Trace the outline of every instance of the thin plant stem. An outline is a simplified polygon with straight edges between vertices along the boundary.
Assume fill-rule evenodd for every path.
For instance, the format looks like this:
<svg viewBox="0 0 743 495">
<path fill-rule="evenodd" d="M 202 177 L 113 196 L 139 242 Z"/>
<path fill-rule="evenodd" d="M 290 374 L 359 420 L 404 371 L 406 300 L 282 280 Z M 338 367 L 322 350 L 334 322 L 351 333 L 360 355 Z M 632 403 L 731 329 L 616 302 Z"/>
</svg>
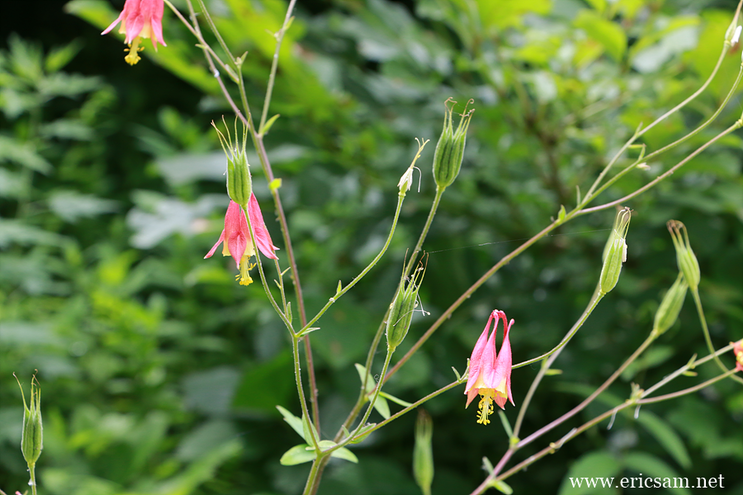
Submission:
<svg viewBox="0 0 743 495">
<path fill-rule="evenodd" d="M 529 389 L 520 408 L 513 430 L 513 436 L 518 437 L 526 411 L 540 382 L 547 372 L 552 364 L 557 358 L 561 352 L 562 348 L 567 344 L 582 326 L 604 296 L 597 288 L 589 303 L 580 317 L 555 348 L 539 357 L 524 363 L 535 362 L 546 357 L 547 359 L 540 368 Z"/>
<path fill-rule="evenodd" d="M 288 28 L 292 18 L 291 14 L 295 6 L 296 0 L 291 0 L 287 9 L 284 21 L 280 30 L 275 35 L 276 41 L 276 45 L 269 76 L 259 127 L 259 132 L 262 138 L 264 132 L 264 128 L 266 121 L 275 81 L 275 78 L 278 66 L 279 54 L 285 33 Z"/>
<path fill-rule="evenodd" d="M 729 101 L 735 92 L 743 76 L 743 63 L 742 63 L 735 81 L 722 103 L 718 107 L 711 117 L 702 124 L 692 131 L 678 140 L 663 147 L 638 160 L 618 173 L 605 183 L 592 194 L 586 196 L 585 200 L 581 204 L 588 204 L 599 195 L 622 177 L 635 168 L 642 161 L 646 162 L 668 150 L 671 149 L 689 139 L 703 130 L 717 118 Z"/>
<path fill-rule="evenodd" d="M 645 399 L 641 399 L 636 402 L 638 405 L 658 402 L 672 399 L 695 392 L 725 378 L 733 376 L 737 371 L 736 369 L 732 369 L 702 383 L 683 390 L 655 397 Z"/>
<path fill-rule="evenodd" d="M 491 475 L 497 471 L 495 470 L 469 495 L 477 495 L 483 493 L 490 485 L 493 480 L 504 480 L 522 470 L 548 454 L 554 453 L 566 443 L 577 436 L 600 422 L 613 416 L 619 412 L 629 407 L 672 399 L 695 392 L 729 376 L 735 372 L 734 369 L 729 371 L 695 386 L 684 390 L 658 397 L 647 399 L 629 399 L 623 403 L 608 410 L 571 431 L 557 442 L 552 442 L 545 448 L 516 465 L 507 471 L 500 475 Z"/>
<path fill-rule="evenodd" d="M 666 400 L 695 392 L 733 374 L 735 369 L 700 384 L 677 392 L 653 398 L 644 399 L 648 394 L 697 365 L 702 364 L 710 360 L 715 356 L 732 349 L 732 344 L 715 353 L 686 365 L 665 378 L 649 389 L 642 393 L 639 399 L 629 399 L 622 404 L 616 406 L 579 427 L 572 430 L 557 442 L 552 442 L 542 450 L 500 475 L 498 474 L 505 464 L 502 460 L 483 482 L 473 491 L 471 495 L 482 493 L 490 484 L 493 479 L 504 480 L 548 454 L 553 453 L 568 441 L 589 428 L 627 408 L 633 406 Z M 509 449 L 504 456 L 510 458 L 517 448 L 524 446 L 533 440 L 530 436 Z M 640 348 L 652 341 L 653 333 Z M 639 355 L 639 349 L 634 353 Z M 616 374 L 621 374 L 620 370 Z"/>
<path fill-rule="evenodd" d="M 734 345 L 732 343 L 727 346 L 720 349 L 713 354 L 711 354 L 703 358 L 699 359 L 692 358 L 685 366 L 680 368 L 673 373 L 665 377 L 656 384 L 642 392 L 641 398 L 645 398 L 659 388 L 665 385 L 680 375 L 690 371 L 698 365 L 703 364 L 712 359 L 732 349 Z"/>
<path fill-rule="evenodd" d="M 442 189 L 437 186 L 435 196 L 425 224 L 410 258 L 404 269 L 402 279 L 405 279 L 414 265 L 416 256 L 420 251 L 428 233 L 442 196 L 445 189 Z M 390 308 L 388 307 L 369 348 L 365 364 L 365 369 L 370 369 L 373 363 L 374 356 L 377 350 L 386 326 L 386 321 L 389 315 Z M 360 411 L 364 400 L 366 388 L 366 376 L 362 381 L 358 398 L 354 406 L 344 422 L 343 427 L 348 428 Z M 336 435 L 336 440 L 340 439 L 343 429 L 341 427 Z"/>
<path fill-rule="evenodd" d="M 31 463 L 33 464 L 28 464 L 30 478 L 30 482 L 32 493 L 32 495 L 37 495 L 36 479 L 35 472 L 35 463 Z"/>
<path fill-rule="evenodd" d="M 544 434 L 573 416 L 582 410 L 604 391 L 623 373 L 625 369 L 639 357 L 656 338 L 656 334 L 653 331 L 646 339 L 622 365 L 600 386 L 588 397 L 577 406 L 545 426 L 541 428 L 522 440 L 519 441 L 516 447 L 521 448 L 527 445 Z"/>
<path fill-rule="evenodd" d="M 325 463 L 327 458 L 326 456 L 321 456 L 318 452 L 318 457 L 314 459 L 314 460 L 303 491 L 303 495 L 309 495 L 315 492 L 317 483 L 319 482 L 320 474 Z"/>
<path fill-rule="evenodd" d="M 474 283 L 458 298 L 451 304 L 418 340 L 411 348 L 392 368 L 384 378 L 385 382 L 400 369 L 412 356 L 451 315 L 456 309 L 468 299 L 481 286 L 502 267 L 557 227 L 565 222 L 569 219 L 570 215 L 569 213 L 565 220 L 561 221 L 556 220 L 526 241 L 520 246 L 504 257 L 493 266 Z"/>
<path fill-rule="evenodd" d="M 698 287 L 691 287 L 691 291 L 703 331 L 706 344 L 710 353 L 714 358 L 715 361 L 722 371 L 726 372 L 730 371 L 724 364 L 716 353 L 713 343 L 712 343 L 710 334 L 700 297 Z M 732 376 L 737 381 L 743 384 L 743 379 L 738 376 Z"/>
<path fill-rule="evenodd" d="M 739 119 L 731 126 L 700 147 L 673 167 L 644 186 L 629 194 L 617 200 L 597 206 L 589 208 L 584 208 L 577 211 L 575 215 L 581 215 L 609 208 L 625 203 L 629 200 L 643 193 L 671 175 L 677 170 L 710 146 L 723 137 L 738 129 L 743 125 L 743 121 Z"/>
<path fill-rule="evenodd" d="M 292 349 L 294 365 L 295 382 L 300 403 L 303 415 L 308 421 L 310 417 L 304 392 L 300 367 L 299 346 L 299 340 L 296 336 L 292 336 Z M 313 428 L 308 428 L 311 442 L 316 452 L 320 452 L 319 443 L 319 439 L 315 437 L 315 434 Z"/>
<path fill-rule="evenodd" d="M 385 253 L 389 246 L 394 235 L 404 199 L 404 195 L 399 194 L 397 205 L 388 237 L 384 245 L 380 251 L 370 263 L 348 284 L 335 293 L 324 306 L 303 328 L 303 331 L 315 323 L 338 299 L 354 286 L 375 266 Z"/>
<path fill-rule="evenodd" d="M 208 44 L 203 38 L 196 22 L 195 15 L 189 1 L 189 6 L 192 13 L 192 19 L 195 25 L 193 27 L 169 0 L 164 0 L 165 4 L 170 8 L 179 19 L 197 39 L 201 48 L 211 55 L 223 69 L 233 80 L 233 82 L 237 82 L 234 77 L 234 71 L 231 73 L 227 66 Z M 211 66 L 211 73 L 215 75 L 216 67 Z"/>
<path fill-rule="evenodd" d="M 692 101 L 703 92 L 715 77 L 728 50 L 730 44 L 728 40 L 725 40 L 722 51 L 712 72 L 704 84 L 686 99 L 667 112 L 643 129 L 636 132 L 631 139 L 626 142 L 602 171 L 599 176 L 586 194 L 586 197 L 590 197 L 606 175 L 619 158 L 629 147 L 638 138 L 671 115 L 679 110 Z"/>
<path fill-rule="evenodd" d="M 229 58 L 232 65 L 233 65 L 233 70 L 236 66 L 235 59 L 226 43 L 219 32 L 214 22 L 209 13 L 203 0 L 198 0 L 200 6 L 202 10 L 202 13 L 210 28 L 217 39 L 220 45 Z"/>
</svg>

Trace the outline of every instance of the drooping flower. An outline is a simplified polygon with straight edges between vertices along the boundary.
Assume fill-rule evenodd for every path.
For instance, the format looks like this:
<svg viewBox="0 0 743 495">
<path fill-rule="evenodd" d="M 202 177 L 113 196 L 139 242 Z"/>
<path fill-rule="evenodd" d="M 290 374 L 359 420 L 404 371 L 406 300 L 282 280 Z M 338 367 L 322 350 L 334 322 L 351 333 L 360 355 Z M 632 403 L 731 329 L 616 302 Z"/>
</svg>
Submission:
<svg viewBox="0 0 743 495">
<path fill-rule="evenodd" d="M 505 312 L 495 309 L 491 314 L 485 328 L 475 345 L 470 360 L 468 381 L 465 390 L 467 397 L 466 408 L 478 393 L 481 397 L 478 407 L 478 423 L 486 425 L 490 422 L 488 416 L 494 412 L 493 401 L 504 410 L 507 399 L 514 405 L 511 390 L 511 379 L 512 357 L 509 336 L 509 331 L 515 320 L 508 322 Z M 501 346 L 500 353 L 496 353 L 495 342 L 499 322 L 502 317 L 504 325 L 504 337 Z M 492 333 L 488 336 L 491 323 L 494 319 L 495 321 Z"/>
<path fill-rule="evenodd" d="M 736 359 L 736 371 L 743 371 L 743 340 L 738 340 L 740 341 L 736 342 L 733 348 L 733 352 Z"/>
<path fill-rule="evenodd" d="M 250 232 L 243 208 L 231 200 L 225 216 L 225 226 L 218 240 L 204 258 L 209 258 L 215 253 L 219 244 L 223 242 L 222 256 L 231 256 L 235 261 L 240 273 L 237 277 L 241 285 L 248 285 L 253 282 L 248 272 L 256 264 L 250 264 L 249 259 L 256 254 L 250 236 Z M 271 259 L 278 259 L 274 252 L 277 248 L 272 243 L 255 195 L 251 194 L 247 207 L 248 213 L 258 249 L 267 257 Z"/>
<path fill-rule="evenodd" d="M 126 0 L 123 10 L 119 16 L 102 34 L 107 34 L 121 21 L 119 33 L 126 33 L 125 41 L 129 46 L 125 61 L 131 65 L 135 65 L 140 59 L 138 53 L 144 49 L 140 44 L 142 38 L 151 38 L 153 47 L 157 52 L 157 42 L 167 47 L 162 34 L 162 21 L 164 9 L 164 0 Z"/>
</svg>

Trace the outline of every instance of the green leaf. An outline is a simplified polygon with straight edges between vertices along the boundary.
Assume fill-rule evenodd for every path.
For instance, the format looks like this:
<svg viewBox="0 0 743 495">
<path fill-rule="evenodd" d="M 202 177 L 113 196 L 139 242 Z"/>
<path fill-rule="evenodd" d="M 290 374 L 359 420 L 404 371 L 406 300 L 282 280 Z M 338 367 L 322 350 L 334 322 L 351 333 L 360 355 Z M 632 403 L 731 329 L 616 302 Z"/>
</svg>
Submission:
<svg viewBox="0 0 743 495">
<path fill-rule="evenodd" d="M 312 461 L 316 458 L 316 454 L 314 450 L 308 450 L 309 446 L 306 444 L 300 444 L 293 447 L 284 453 L 280 459 L 280 464 L 286 466 L 290 466 L 304 463 Z"/>
<path fill-rule="evenodd" d="M 380 392 L 379 396 L 387 399 L 395 403 L 404 407 L 409 407 L 413 404 L 403 400 L 384 392 Z"/>
<path fill-rule="evenodd" d="M 620 473 L 622 469 L 622 465 L 611 453 L 604 451 L 595 451 L 583 456 L 572 464 L 570 469 L 566 474 L 564 478 L 559 491 L 559 495 L 576 495 L 592 493 L 607 493 L 607 489 L 602 487 L 592 487 L 582 483 L 578 486 L 571 483 L 571 480 L 589 478 L 610 478 Z"/>
<path fill-rule="evenodd" d="M 583 30 L 593 40 L 599 43 L 610 56 L 617 62 L 621 62 L 627 46 L 627 40 L 626 35 L 622 28 L 617 24 L 602 18 L 597 12 L 590 10 L 582 10 L 578 15 L 574 22 L 575 27 Z"/>
<path fill-rule="evenodd" d="M 681 467 L 688 470 L 692 464 L 689 454 L 683 442 L 677 432 L 667 423 L 654 414 L 645 410 L 640 413 L 638 421 L 648 432 L 656 438 L 656 439 Z"/>
<path fill-rule="evenodd" d="M 500 480 L 493 480 L 495 481 L 491 481 L 490 486 L 503 493 L 506 495 L 510 495 L 513 493 L 513 489 L 507 484 L 504 481 Z"/>
<path fill-rule="evenodd" d="M 667 478 L 671 479 L 680 477 L 678 473 L 664 462 L 655 456 L 642 452 L 629 452 L 624 457 L 624 462 L 627 467 L 642 473 L 644 478 Z M 691 495 L 691 491 L 683 487 L 678 487 L 668 486 L 664 488 L 670 493 L 681 495 Z M 660 486 L 656 487 L 653 488 L 661 488 Z"/>
<path fill-rule="evenodd" d="M 351 442 L 351 443 L 356 444 L 361 443 L 372 431 L 372 430 L 376 425 L 376 423 L 370 423 L 363 426 L 359 431 Z M 349 434 L 346 430 L 346 436 Z"/>
<path fill-rule="evenodd" d="M 279 117 L 281 115 L 277 114 L 272 117 L 265 123 L 264 127 L 259 130 L 259 134 L 262 135 L 266 135 L 274 123 Z"/>
<path fill-rule="evenodd" d="M 305 438 L 303 425 L 302 421 L 299 417 L 295 416 L 287 410 L 281 406 L 277 405 L 276 407 L 282 415 L 284 419 L 295 432 L 301 437 L 306 440 Z"/>
<path fill-rule="evenodd" d="M 50 73 L 58 71 L 69 63 L 79 52 L 83 46 L 78 40 L 75 40 L 65 46 L 53 48 L 46 57 L 45 62 L 45 70 Z"/>
<path fill-rule="evenodd" d="M 370 394 L 374 389 L 376 385 L 374 378 L 370 374 L 366 372 L 366 368 L 362 365 L 355 363 L 355 366 L 363 384 L 365 375 L 367 377 L 366 386 L 366 394 Z M 374 408 L 384 419 L 388 419 L 390 416 L 389 406 L 385 398 L 380 395 L 374 403 Z M 367 401 L 372 398 L 367 397 Z"/>
</svg>

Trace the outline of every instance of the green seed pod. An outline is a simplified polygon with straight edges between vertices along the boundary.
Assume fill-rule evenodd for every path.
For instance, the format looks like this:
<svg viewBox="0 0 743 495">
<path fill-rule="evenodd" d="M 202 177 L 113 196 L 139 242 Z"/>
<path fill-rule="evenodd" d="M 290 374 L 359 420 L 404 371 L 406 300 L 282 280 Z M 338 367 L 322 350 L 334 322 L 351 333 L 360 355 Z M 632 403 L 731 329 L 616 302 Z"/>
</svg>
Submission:
<svg viewBox="0 0 743 495">
<path fill-rule="evenodd" d="M 430 495 L 431 491 L 431 486 L 434 475 L 434 466 L 432 446 L 432 437 L 433 423 L 431 417 L 424 410 L 420 410 L 417 418 L 415 430 L 415 441 L 413 457 L 413 472 L 416 482 L 424 495 Z"/>
<path fill-rule="evenodd" d="M 217 133 L 224 152 L 227 156 L 227 191 L 230 198 L 246 210 L 252 191 L 252 182 L 247 158 L 246 147 L 248 132 L 247 127 L 243 126 L 243 131 L 242 142 L 238 141 L 237 121 L 236 119 L 234 128 L 236 140 L 233 144 L 228 127 L 225 122 L 226 136 L 211 122 Z"/>
<path fill-rule="evenodd" d="M 445 118 L 442 133 L 437 144 L 434 156 L 433 165 L 433 175 L 438 188 L 443 189 L 451 185 L 458 175 L 461 167 L 466 141 L 466 134 L 474 109 L 466 111 L 462 114 L 458 127 L 454 131 L 452 116 L 455 102 L 450 98 L 445 101 Z M 452 106 L 447 105 L 451 100 Z M 472 103 L 472 99 L 467 103 Z"/>
<path fill-rule="evenodd" d="M 603 257 L 603 264 L 600 277 L 599 286 L 602 295 L 608 293 L 616 286 L 621 272 L 622 264 L 626 261 L 627 249 L 626 238 L 631 217 L 631 211 L 627 206 L 618 211 L 613 228 L 604 250 Z"/>
<path fill-rule="evenodd" d="M 411 324 L 413 314 L 418 304 L 418 294 L 421 282 L 425 273 L 425 267 L 419 266 L 411 277 L 410 281 L 401 280 L 397 293 L 390 307 L 390 312 L 387 320 L 386 333 L 388 348 L 389 352 L 394 352 L 397 346 L 403 341 L 407 334 Z"/>
<path fill-rule="evenodd" d="M 231 199 L 246 209 L 252 190 L 252 183 L 249 170 L 249 166 L 245 152 L 243 151 L 233 154 L 233 159 L 228 158 L 227 179 L 227 187 L 228 193 Z"/>
<path fill-rule="evenodd" d="M 682 222 L 674 220 L 670 220 L 667 224 L 668 229 L 671 234 L 674 246 L 676 251 L 678 268 L 683 275 L 690 288 L 694 291 L 696 291 L 700 282 L 700 269 L 698 261 L 690 245 L 687 229 Z"/>
<path fill-rule="evenodd" d="M 34 375 L 31 382 L 31 390 L 30 405 L 26 404 L 25 397 L 22 386 L 19 381 L 23 400 L 24 410 L 23 425 L 21 443 L 21 451 L 29 467 L 34 466 L 40 455 L 43 448 L 43 430 L 40 403 L 40 387 L 38 381 Z"/>
<path fill-rule="evenodd" d="M 653 332 L 660 336 L 670 328 L 676 321 L 684 302 L 688 286 L 682 273 L 679 273 L 677 279 L 664 296 L 654 318 Z"/>
</svg>

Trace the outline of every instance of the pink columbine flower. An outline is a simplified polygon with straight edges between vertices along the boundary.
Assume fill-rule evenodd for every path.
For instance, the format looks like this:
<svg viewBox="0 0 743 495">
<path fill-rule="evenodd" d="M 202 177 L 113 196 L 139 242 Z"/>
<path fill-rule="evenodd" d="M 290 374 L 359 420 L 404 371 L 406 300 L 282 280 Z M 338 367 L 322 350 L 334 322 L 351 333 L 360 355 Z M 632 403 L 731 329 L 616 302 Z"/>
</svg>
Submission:
<svg viewBox="0 0 743 495">
<path fill-rule="evenodd" d="M 110 31 L 121 21 L 119 33 L 126 33 L 125 43 L 129 44 L 128 54 L 125 58 L 126 62 L 133 66 L 140 60 L 138 53 L 144 49 L 140 44 L 142 38 L 151 38 L 153 47 L 157 52 L 157 42 L 166 47 L 162 33 L 162 22 L 164 7 L 164 0 L 126 0 L 123 10 L 119 16 L 102 34 L 106 34 Z"/>
<path fill-rule="evenodd" d="M 218 240 L 204 258 L 209 258 L 215 253 L 219 244 L 223 243 L 222 252 L 224 256 L 232 256 L 240 273 L 237 277 L 241 285 L 248 285 L 253 282 L 248 272 L 256 265 L 249 262 L 250 257 L 256 254 L 250 236 L 250 232 L 243 208 L 231 200 L 225 216 L 225 226 Z M 266 227 L 255 195 L 251 193 L 247 208 L 258 249 L 267 257 L 271 259 L 278 259 L 274 252 L 277 248 L 272 242 Z"/>
<path fill-rule="evenodd" d="M 478 423 L 486 425 L 490 422 L 488 416 L 494 412 L 493 401 L 504 410 L 507 400 L 514 404 L 511 391 L 511 380 L 512 358 L 509 337 L 509 331 L 515 320 L 508 322 L 505 312 L 495 309 L 491 314 L 485 328 L 475 345 L 470 359 L 469 370 L 469 376 L 465 391 L 467 398 L 466 406 L 467 408 L 475 396 L 480 395 L 481 399 L 478 406 Z M 501 318 L 503 319 L 504 335 L 500 353 L 496 354 L 495 343 L 498 324 Z M 491 323 L 494 319 L 495 321 L 492 333 L 488 336 Z"/>
<path fill-rule="evenodd" d="M 740 341 L 736 342 L 733 348 L 733 352 L 736 359 L 736 371 L 743 371 L 743 340 L 738 340 Z"/>
</svg>

